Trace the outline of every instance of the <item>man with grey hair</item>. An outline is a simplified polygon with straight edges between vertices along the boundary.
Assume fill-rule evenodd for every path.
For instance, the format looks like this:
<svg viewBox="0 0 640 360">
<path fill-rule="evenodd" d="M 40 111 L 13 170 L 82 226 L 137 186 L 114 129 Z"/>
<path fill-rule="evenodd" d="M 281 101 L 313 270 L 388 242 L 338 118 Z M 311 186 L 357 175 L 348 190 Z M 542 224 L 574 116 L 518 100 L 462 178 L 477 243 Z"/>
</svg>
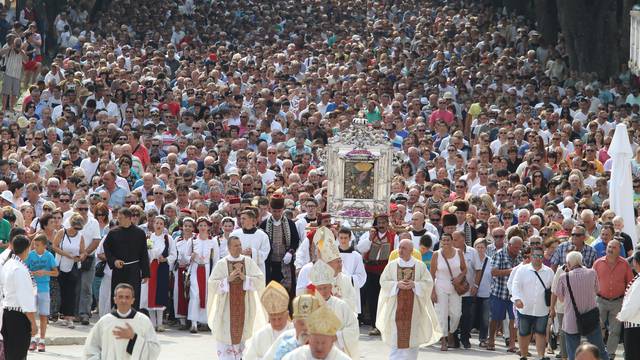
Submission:
<svg viewBox="0 0 640 360">
<path fill-rule="evenodd" d="M 552 268 L 556 271 L 559 265 L 563 265 L 566 257 L 568 253 L 574 250 L 580 252 L 583 258 L 584 265 L 590 269 L 594 262 L 597 258 L 597 254 L 595 249 L 585 243 L 586 235 L 586 229 L 582 226 L 579 225 L 574 227 L 571 232 L 571 240 L 564 242 L 557 247 L 551 259 Z"/>
<path fill-rule="evenodd" d="M 510 275 L 513 269 L 523 261 L 520 251 L 523 244 L 523 239 L 517 236 L 510 237 L 508 246 L 497 251 L 491 262 L 491 268 L 492 282 L 490 299 L 491 315 L 490 329 L 487 350 L 495 350 L 495 336 L 499 323 L 505 320 L 508 314 L 509 320 L 509 334 L 511 334 L 509 341 L 509 350 L 515 351 L 515 333 L 513 305 L 507 284 Z"/>
<path fill-rule="evenodd" d="M 571 251 L 566 254 L 565 259 L 567 265 L 565 273 L 561 274 L 558 280 L 554 285 L 552 291 L 565 305 L 562 326 L 562 330 L 565 336 L 565 343 L 569 360 L 575 360 L 575 353 L 581 341 L 581 335 L 578 329 L 576 308 L 580 314 L 588 312 L 596 307 L 596 297 L 599 289 L 596 271 L 583 266 L 583 254 L 578 251 Z M 600 327 L 596 326 L 591 332 L 585 335 L 587 341 L 598 347 L 601 359 L 609 359 L 609 356 L 605 348 Z M 575 228 L 573 232 L 577 232 Z"/>
</svg>

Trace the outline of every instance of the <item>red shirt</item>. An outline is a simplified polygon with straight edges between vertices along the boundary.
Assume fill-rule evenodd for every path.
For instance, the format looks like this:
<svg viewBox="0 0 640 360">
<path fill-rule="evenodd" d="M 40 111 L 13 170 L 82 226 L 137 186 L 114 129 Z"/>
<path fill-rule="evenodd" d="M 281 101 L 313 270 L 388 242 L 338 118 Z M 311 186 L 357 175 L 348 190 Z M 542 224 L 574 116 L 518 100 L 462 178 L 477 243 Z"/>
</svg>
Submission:
<svg viewBox="0 0 640 360">
<path fill-rule="evenodd" d="M 137 156 L 140 160 L 144 170 L 146 170 L 147 165 L 150 163 L 150 157 L 148 151 L 148 149 L 141 143 L 139 143 L 133 150 L 133 155 Z"/>
<path fill-rule="evenodd" d="M 447 125 L 452 125 L 454 122 L 454 117 L 453 113 L 447 110 L 436 110 L 431 113 L 429 120 L 429 125 L 432 129 L 433 128 L 437 121 L 440 120 L 444 120 Z"/>
<path fill-rule="evenodd" d="M 606 255 L 594 261 L 593 268 L 597 274 L 599 289 L 598 295 L 607 299 L 613 299 L 624 296 L 627 285 L 634 279 L 630 265 L 622 257 L 618 257 L 616 263 L 612 266 L 607 262 Z"/>
</svg>

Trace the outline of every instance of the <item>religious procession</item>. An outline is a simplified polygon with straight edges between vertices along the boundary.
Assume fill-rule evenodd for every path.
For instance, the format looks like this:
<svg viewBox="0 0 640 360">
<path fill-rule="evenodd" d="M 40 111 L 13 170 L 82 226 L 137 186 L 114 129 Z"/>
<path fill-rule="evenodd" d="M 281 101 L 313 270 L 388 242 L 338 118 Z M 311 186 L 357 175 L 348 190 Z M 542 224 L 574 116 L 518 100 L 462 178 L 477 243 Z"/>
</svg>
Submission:
<svg viewBox="0 0 640 360">
<path fill-rule="evenodd" d="M 627 1 L 392 0 L 64 0 L 4 0 L 0 2 L 0 211 L 0 360 L 60 358 L 100 360 L 213 359 L 299 360 L 468 358 L 591 360 L 640 360 L 640 227 L 640 8 Z M 81 339 L 81 344 L 57 345 L 62 333 Z"/>
</svg>

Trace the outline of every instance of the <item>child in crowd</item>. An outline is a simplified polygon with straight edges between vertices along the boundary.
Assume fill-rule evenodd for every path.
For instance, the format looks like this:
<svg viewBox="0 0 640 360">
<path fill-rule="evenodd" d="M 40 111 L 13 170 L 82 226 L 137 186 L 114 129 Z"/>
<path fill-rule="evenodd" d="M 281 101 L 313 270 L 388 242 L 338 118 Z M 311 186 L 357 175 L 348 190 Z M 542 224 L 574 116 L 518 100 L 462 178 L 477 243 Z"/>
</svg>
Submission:
<svg viewBox="0 0 640 360">
<path fill-rule="evenodd" d="M 48 317 L 50 314 L 50 276 L 54 277 L 58 276 L 58 271 L 54 255 L 50 252 L 46 250 L 48 240 L 45 234 L 40 234 L 34 238 L 33 243 L 34 250 L 31 250 L 25 262 L 29 269 L 37 285 L 36 305 L 40 321 L 40 337 L 32 337 L 29 350 L 41 352 L 45 352 L 45 340 Z"/>
</svg>

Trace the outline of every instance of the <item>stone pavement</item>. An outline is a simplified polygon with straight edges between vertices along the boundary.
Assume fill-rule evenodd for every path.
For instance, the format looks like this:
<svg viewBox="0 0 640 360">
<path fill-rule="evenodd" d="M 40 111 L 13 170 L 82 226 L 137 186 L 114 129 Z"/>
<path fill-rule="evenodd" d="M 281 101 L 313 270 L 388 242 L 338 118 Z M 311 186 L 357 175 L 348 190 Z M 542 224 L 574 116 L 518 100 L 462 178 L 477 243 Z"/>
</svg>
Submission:
<svg viewBox="0 0 640 360">
<path fill-rule="evenodd" d="M 169 329 L 159 335 L 162 348 L 160 360 L 174 360 L 178 359 L 201 360 L 216 359 L 215 352 L 215 343 L 210 333 L 202 332 L 195 334 L 173 329 Z M 46 353 L 31 353 L 27 358 L 40 360 L 53 359 L 59 359 L 78 360 L 82 359 L 82 346 L 91 326 L 77 325 L 74 330 L 53 326 L 48 327 L 49 343 Z M 519 359 L 515 354 L 507 353 L 503 340 L 499 339 L 496 344 L 497 351 L 487 351 L 478 347 L 478 340 L 472 341 L 472 349 L 468 350 L 458 349 L 451 349 L 446 352 L 439 351 L 439 344 L 420 349 L 419 359 L 423 360 L 435 358 L 445 360 L 485 359 L 506 360 Z M 377 360 L 388 359 L 389 349 L 386 345 L 382 343 L 379 337 L 371 337 L 367 335 L 368 327 L 362 327 L 360 342 L 360 359 Z M 617 354 L 617 358 L 622 358 L 622 345 L 620 345 Z M 536 351 L 532 345 L 529 351 Z M 549 355 L 552 360 L 553 355 Z"/>
</svg>

